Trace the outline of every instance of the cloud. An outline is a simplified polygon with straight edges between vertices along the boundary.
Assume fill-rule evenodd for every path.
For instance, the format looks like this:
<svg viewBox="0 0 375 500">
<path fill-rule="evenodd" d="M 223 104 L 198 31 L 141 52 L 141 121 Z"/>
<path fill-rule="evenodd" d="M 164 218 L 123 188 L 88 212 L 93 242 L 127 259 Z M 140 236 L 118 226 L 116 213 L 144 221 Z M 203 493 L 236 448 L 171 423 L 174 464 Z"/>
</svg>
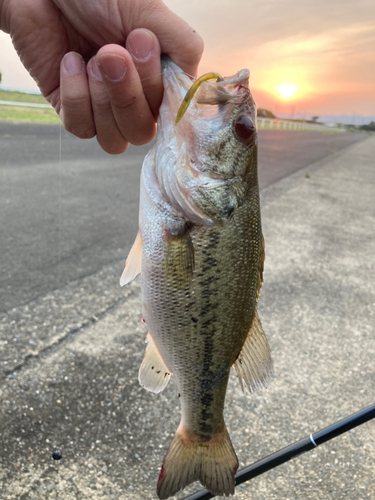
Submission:
<svg viewBox="0 0 375 500">
<path fill-rule="evenodd" d="M 275 41 L 269 42 L 257 47 L 253 59 L 253 64 L 261 69 L 257 81 L 267 89 L 281 77 L 279 73 L 283 73 L 283 78 L 295 78 L 299 84 L 310 90 L 313 86 L 318 85 L 326 91 L 348 86 L 352 83 L 374 86 L 375 91 L 375 26 L 369 25 L 356 25 L 334 29 L 325 33 L 309 35 L 295 35 Z"/>
<path fill-rule="evenodd" d="M 166 4 L 183 18 L 203 36 L 206 48 L 200 68 L 200 72 L 217 71 L 229 76 L 244 67 L 249 67 L 251 75 L 251 85 L 259 94 L 275 100 L 277 86 L 283 83 L 291 83 L 298 87 L 297 102 L 308 101 L 308 106 L 324 102 L 327 107 L 331 101 L 337 112 L 352 112 L 354 102 L 358 102 L 357 112 L 375 114 L 375 0 L 316 0 L 312 1 L 290 0 L 188 0 L 166 0 Z M 36 85 L 21 64 L 12 46 L 8 35 L 0 32 L 0 69 L 4 73 L 3 84 L 36 89 Z"/>
<path fill-rule="evenodd" d="M 352 112 L 353 101 L 358 101 L 358 112 L 375 114 L 375 25 L 375 2 L 371 0 L 359 0 L 355 2 L 344 0 L 315 0 L 311 2 L 296 0 L 204 0 L 191 0 L 185 3 L 179 0 L 167 0 L 168 6 L 188 21 L 204 37 L 206 49 L 199 72 L 217 71 L 229 76 L 244 67 L 249 67 L 251 75 L 251 86 L 263 100 L 275 101 L 278 86 L 283 83 L 295 84 L 298 89 L 295 100 L 298 105 L 313 107 L 315 101 L 320 113 L 324 111 L 323 107 L 331 106 L 331 112 Z"/>
</svg>

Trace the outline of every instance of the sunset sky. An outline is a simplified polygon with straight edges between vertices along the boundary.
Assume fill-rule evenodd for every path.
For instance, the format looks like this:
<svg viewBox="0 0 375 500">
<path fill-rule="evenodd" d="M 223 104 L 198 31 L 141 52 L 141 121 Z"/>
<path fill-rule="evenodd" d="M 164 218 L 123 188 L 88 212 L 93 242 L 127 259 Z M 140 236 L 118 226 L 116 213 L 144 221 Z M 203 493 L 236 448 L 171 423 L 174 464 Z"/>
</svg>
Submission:
<svg viewBox="0 0 375 500">
<path fill-rule="evenodd" d="M 250 85 L 258 106 L 270 109 L 276 113 L 334 114 L 361 115 L 366 116 L 375 115 L 375 0 L 313 0 L 166 0 L 166 4 L 196 29 L 205 40 L 205 51 L 200 68 L 200 73 L 215 71 L 227 76 L 247 66 L 251 73 Z M 37 88 L 26 73 L 13 50 L 8 36 L 0 32 L 0 69 L 3 73 L 3 85 L 27 88 Z"/>
</svg>

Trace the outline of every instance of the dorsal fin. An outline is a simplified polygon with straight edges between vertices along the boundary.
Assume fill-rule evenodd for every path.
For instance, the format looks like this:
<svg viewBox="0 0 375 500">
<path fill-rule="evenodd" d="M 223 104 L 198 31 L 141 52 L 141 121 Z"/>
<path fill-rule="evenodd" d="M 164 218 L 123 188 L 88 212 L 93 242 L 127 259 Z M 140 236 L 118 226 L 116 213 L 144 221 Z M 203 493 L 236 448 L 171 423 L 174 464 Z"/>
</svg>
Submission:
<svg viewBox="0 0 375 500">
<path fill-rule="evenodd" d="M 273 364 L 267 339 L 263 331 L 262 326 L 257 311 L 255 311 L 254 317 L 247 337 L 240 353 L 233 366 L 242 388 L 244 392 L 243 382 L 246 384 L 250 392 L 266 388 L 273 375 Z"/>
<path fill-rule="evenodd" d="M 169 381 L 171 373 L 165 364 L 154 342 L 150 333 L 148 333 L 146 339 L 147 345 L 144 358 L 139 370 L 139 381 L 142 387 L 151 392 L 155 393 L 159 393 L 165 388 Z"/>
<path fill-rule="evenodd" d="M 123 286 L 125 285 L 135 278 L 141 271 L 142 252 L 143 242 L 141 232 L 139 229 L 135 240 L 127 258 L 126 261 L 124 270 L 120 279 L 120 285 Z"/>
</svg>

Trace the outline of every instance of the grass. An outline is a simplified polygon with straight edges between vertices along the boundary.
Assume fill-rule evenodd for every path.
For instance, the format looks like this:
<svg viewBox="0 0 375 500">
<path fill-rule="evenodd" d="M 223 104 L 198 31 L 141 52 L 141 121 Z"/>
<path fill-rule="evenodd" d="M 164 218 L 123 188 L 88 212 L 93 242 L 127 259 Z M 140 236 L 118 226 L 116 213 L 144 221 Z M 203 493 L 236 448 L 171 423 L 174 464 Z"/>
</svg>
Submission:
<svg viewBox="0 0 375 500">
<path fill-rule="evenodd" d="M 48 104 L 45 98 L 41 95 L 37 95 L 29 94 L 17 91 L 10 91 L 0 90 L 0 100 L 6 101 L 21 102 L 33 103 Z"/>
<path fill-rule="evenodd" d="M 4 105 L 0 104 L 0 121 L 19 123 L 42 123 L 51 124 L 60 123 L 59 118 L 53 109 L 45 108 L 34 108 L 18 106 Z M 5 101 L 36 103 L 47 104 L 46 99 L 40 95 L 35 95 L 14 91 L 8 91 L 0 90 L 0 100 Z"/>
<path fill-rule="evenodd" d="M 10 122 L 17 123 L 40 123 L 53 124 L 60 123 L 60 119 L 55 112 L 54 109 L 42 108 L 32 108 L 17 106 L 0 105 L 0 121 Z"/>
</svg>

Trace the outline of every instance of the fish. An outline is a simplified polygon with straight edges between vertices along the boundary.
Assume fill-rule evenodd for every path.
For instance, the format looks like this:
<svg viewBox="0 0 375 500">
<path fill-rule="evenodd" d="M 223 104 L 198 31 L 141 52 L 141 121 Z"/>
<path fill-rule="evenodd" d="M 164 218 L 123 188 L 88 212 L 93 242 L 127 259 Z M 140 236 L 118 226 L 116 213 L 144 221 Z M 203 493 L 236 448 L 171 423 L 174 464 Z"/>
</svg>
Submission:
<svg viewBox="0 0 375 500">
<path fill-rule="evenodd" d="M 256 107 L 249 88 L 249 71 L 245 69 L 225 79 L 215 72 L 204 75 L 195 82 L 168 58 L 164 57 L 162 63 L 164 94 L 159 113 L 155 143 L 145 158 L 141 171 L 139 231 L 129 254 L 120 282 L 122 287 L 141 273 L 141 295 L 143 320 L 148 327 L 146 351 L 139 372 L 139 381 L 144 388 L 155 393 L 162 392 L 173 375 L 180 396 L 181 420 L 164 459 L 157 485 L 157 494 L 160 499 L 168 498 L 197 480 L 214 495 L 233 495 L 238 461 L 224 421 L 223 410 L 230 371 L 233 366 L 243 391 L 246 386 L 250 392 L 266 387 L 272 376 L 273 366 L 270 349 L 257 312 L 257 304 L 262 284 L 265 253 L 261 223 L 257 165 L 257 140 Z"/>
</svg>

